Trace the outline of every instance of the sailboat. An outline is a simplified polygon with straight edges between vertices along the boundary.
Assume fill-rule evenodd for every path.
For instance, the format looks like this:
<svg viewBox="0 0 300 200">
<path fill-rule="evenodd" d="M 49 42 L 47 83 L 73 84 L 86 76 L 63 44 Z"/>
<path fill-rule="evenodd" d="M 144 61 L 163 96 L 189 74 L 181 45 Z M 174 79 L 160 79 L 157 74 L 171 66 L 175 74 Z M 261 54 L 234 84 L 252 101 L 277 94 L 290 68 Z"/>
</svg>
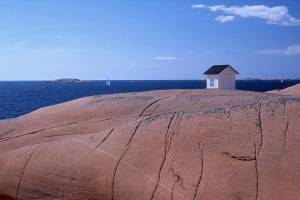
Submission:
<svg viewBox="0 0 300 200">
<path fill-rule="evenodd" d="M 110 87 L 111 83 L 109 77 L 106 82 L 106 86 L 109 87 Z"/>
</svg>

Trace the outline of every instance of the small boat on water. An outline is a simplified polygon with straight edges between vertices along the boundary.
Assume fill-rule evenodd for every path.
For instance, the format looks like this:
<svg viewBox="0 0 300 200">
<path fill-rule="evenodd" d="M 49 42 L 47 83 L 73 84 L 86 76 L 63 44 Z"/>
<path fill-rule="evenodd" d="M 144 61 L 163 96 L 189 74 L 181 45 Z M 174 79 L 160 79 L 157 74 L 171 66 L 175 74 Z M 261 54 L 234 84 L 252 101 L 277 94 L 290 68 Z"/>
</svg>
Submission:
<svg viewBox="0 0 300 200">
<path fill-rule="evenodd" d="M 110 87 L 111 83 L 109 77 L 106 82 L 106 86 L 109 87 Z"/>
</svg>

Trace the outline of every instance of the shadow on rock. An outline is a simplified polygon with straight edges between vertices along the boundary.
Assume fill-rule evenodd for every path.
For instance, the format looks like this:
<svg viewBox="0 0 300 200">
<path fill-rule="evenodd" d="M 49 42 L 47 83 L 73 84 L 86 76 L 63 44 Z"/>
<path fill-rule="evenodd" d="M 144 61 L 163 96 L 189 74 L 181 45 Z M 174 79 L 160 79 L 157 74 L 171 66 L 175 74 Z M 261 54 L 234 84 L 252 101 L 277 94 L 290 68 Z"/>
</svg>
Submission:
<svg viewBox="0 0 300 200">
<path fill-rule="evenodd" d="M 2 194 L 0 194 L 0 200 L 13 200 L 15 199 L 10 196 Z"/>
</svg>

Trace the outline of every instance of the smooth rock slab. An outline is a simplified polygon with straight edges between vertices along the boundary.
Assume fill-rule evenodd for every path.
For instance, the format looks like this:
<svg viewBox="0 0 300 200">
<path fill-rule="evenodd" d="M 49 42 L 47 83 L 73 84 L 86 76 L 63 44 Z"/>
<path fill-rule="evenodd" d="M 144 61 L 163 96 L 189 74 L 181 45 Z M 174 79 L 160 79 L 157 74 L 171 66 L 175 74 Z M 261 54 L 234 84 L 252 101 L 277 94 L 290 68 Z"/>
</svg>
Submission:
<svg viewBox="0 0 300 200">
<path fill-rule="evenodd" d="M 167 90 L 147 92 L 94 96 L 44 108 L 15 119 L 0 121 L 0 199 L 17 199 L 21 200 L 42 199 L 132 200 L 149 200 L 154 199 L 169 200 L 265 200 L 300 199 L 300 98 L 252 92 L 217 90 Z"/>
</svg>

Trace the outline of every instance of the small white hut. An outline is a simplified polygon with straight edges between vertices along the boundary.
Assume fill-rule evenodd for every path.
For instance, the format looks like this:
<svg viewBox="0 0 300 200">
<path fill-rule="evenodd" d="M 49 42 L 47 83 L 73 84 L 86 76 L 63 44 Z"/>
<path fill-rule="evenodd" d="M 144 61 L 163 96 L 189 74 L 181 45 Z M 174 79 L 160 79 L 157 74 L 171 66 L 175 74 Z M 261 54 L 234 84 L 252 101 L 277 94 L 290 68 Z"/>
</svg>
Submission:
<svg viewBox="0 0 300 200">
<path fill-rule="evenodd" d="M 229 89 L 234 90 L 235 88 L 235 78 L 237 74 L 239 74 L 234 68 L 229 65 L 214 65 L 210 68 L 203 74 L 207 76 L 206 82 L 207 88 L 208 89 Z"/>
</svg>

